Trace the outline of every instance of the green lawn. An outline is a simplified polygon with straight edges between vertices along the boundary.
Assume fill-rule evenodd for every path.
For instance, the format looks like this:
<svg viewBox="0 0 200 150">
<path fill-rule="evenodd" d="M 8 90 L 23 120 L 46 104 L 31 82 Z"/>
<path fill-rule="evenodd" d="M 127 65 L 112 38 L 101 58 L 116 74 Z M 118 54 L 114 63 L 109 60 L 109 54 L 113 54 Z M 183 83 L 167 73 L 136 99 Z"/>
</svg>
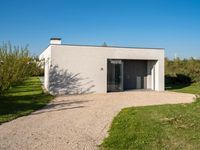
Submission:
<svg viewBox="0 0 200 150">
<path fill-rule="evenodd" d="M 192 83 L 194 84 L 186 85 L 173 85 L 169 86 L 171 85 L 166 86 L 166 90 L 168 90 L 178 92 L 189 93 L 196 94 L 200 94 L 200 83 Z"/>
<path fill-rule="evenodd" d="M 41 83 L 38 77 L 32 77 L 24 82 L 24 83 L 18 86 L 16 86 L 9 90 L 8 96 L 0 97 L 0 124 L 14 119 L 21 116 L 27 115 L 34 111 L 43 107 L 54 97 L 46 93 L 43 93 L 43 91 L 41 87 Z"/>
<path fill-rule="evenodd" d="M 101 146 L 101 149 L 116 150 L 129 150 L 136 149 L 143 150 L 171 149 L 169 150 L 196 149 L 200 149 L 200 100 L 198 100 L 190 104 L 163 105 L 155 106 L 135 107 L 123 109 L 114 119 L 112 123 L 111 127 L 109 131 L 109 135 L 104 141 Z M 186 87 L 177 88 L 179 87 L 171 87 L 170 89 L 174 91 L 187 92 L 196 94 L 200 93 L 200 84 L 193 84 Z"/>
</svg>

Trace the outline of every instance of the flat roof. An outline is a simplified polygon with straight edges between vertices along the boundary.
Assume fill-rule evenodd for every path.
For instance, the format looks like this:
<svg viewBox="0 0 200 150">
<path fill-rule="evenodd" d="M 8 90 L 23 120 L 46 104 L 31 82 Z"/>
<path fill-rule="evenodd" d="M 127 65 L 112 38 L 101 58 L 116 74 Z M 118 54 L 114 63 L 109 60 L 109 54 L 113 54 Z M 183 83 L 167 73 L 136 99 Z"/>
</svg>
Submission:
<svg viewBox="0 0 200 150">
<path fill-rule="evenodd" d="M 164 48 L 156 48 L 142 47 L 131 47 L 117 46 L 107 46 L 93 45 L 86 45 L 72 44 L 49 44 L 52 45 L 61 46 L 59 45 L 64 46 L 76 46 L 91 47 L 99 47 L 114 48 L 125 48 L 140 49 L 151 49 L 164 50 Z"/>
</svg>

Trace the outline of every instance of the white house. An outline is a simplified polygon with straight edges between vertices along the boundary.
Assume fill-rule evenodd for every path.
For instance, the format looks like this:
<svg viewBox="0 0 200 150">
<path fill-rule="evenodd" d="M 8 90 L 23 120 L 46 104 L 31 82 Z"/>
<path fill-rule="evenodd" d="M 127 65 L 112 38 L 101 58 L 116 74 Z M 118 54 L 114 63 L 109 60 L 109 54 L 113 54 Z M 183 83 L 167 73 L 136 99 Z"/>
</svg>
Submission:
<svg viewBox="0 0 200 150">
<path fill-rule="evenodd" d="M 120 47 L 100 46 L 78 45 L 61 44 L 61 38 L 51 38 L 49 46 L 44 50 L 40 56 L 39 55 L 40 60 L 44 60 L 45 65 L 44 82 L 44 86 L 50 93 L 55 94 L 75 94 L 95 92 L 99 93 L 103 93 L 117 91 L 123 91 L 137 89 L 146 89 L 160 91 L 164 91 L 164 50 L 160 48 L 144 48 Z"/>
</svg>

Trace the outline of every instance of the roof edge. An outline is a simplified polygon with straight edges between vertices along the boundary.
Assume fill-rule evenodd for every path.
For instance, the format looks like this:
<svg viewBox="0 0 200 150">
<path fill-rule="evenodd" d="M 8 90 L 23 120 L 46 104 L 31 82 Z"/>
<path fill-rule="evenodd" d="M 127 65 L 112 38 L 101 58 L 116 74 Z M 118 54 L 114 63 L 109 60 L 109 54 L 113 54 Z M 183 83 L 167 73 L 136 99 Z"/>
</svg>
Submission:
<svg viewBox="0 0 200 150">
<path fill-rule="evenodd" d="M 72 44 L 58 44 L 60 45 L 56 44 L 49 44 L 50 47 L 50 45 L 59 46 L 76 46 L 91 47 L 97 47 L 112 48 L 125 48 L 140 49 L 153 49 L 160 50 L 164 50 L 164 48 L 157 48 L 143 47 L 130 47 L 126 46 L 128 47 L 118 46 L 106 46 L 92 45 L 86 45 Z"/>
</svg>

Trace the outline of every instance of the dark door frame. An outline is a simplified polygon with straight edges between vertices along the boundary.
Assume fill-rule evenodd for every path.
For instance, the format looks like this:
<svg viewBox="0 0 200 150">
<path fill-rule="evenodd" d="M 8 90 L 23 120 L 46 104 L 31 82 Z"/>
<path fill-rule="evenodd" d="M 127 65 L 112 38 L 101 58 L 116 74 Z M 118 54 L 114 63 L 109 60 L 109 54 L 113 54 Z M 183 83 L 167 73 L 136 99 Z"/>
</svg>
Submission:
<svg viewBox="0 0 200 150">
<path fill-rule="evenodd" d="M 118 59 L 108 59 L 107 62 L 107 92 L 116 92 L 123 91 L 123 81 L 124 83 L 123 74 L 123 61 Z"/>
<path fill-rule="evenodd" d="M 125 60 L 127 59 L 107 59 L 107 92 L 116 92 L 128 90 L 132 89 L 136 89 L 136 87 L 134 88 L 126 89 L 125 86 L 125 77 L 124 66 L 125 68 L 124 64 L 125 65 L 124 63 L 127 61 L 146 61 L 147 64 L 147 60 L 142 60 L 132 59 L 128 60 L 130 59 Z M 121 87 L 117 89 L 112 89 L 113 86 L 116 86 L 111 84 L 114 84 L 110 82 L 112 81 L 109 81 L 110 77 L 111 76 L 109 76 L 111 72 L 109 72 L 109 67 L 110 69 L 109 62 L 110 61 L 121 61 L 121 72 L 120 79 L 121 77 L 120 85 Z M 142 82 L 141 84 L 143 84 L 142 88 L 143 87 L 144 88 L 141 89 L 145 89 L 148 87 L 144 87 L 143 86 L 144 86 L 144 82 L 145 82 L 146 86 L 147 84 L 147 67 L 148 67 L 146 63 L 145 74 L 143 77 L 143 78 L 145 77 L 146 78 L 145 81 L 143 81 Z M 137 76 L 136 74 L 135 76 Z M 119 86 L 118 84 L 117 86 Z"/>
</svg>

